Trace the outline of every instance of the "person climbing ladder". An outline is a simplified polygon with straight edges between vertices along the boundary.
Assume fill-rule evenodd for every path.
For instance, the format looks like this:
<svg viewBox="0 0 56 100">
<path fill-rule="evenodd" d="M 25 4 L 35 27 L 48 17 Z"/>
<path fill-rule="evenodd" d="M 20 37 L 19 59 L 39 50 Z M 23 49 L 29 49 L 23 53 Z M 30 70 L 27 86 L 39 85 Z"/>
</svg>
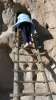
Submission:
<svg viewBox="0 0 56 100">
<path fill-rule="evenodd" d="M 31 33 L 34 34 L 36 33 L 36 30 L 34 25 L 32 21 L 33 20 L 31 20 L 29 15 L 24 13 L 20 13 L 17 18 L 18 19 L 17 23 L 13 25 L 13 28 L 20 28 L 21 29 L 21 33 L 24 43 L 24 48 L 32 44 L 31 41 Z"/>
</svg>

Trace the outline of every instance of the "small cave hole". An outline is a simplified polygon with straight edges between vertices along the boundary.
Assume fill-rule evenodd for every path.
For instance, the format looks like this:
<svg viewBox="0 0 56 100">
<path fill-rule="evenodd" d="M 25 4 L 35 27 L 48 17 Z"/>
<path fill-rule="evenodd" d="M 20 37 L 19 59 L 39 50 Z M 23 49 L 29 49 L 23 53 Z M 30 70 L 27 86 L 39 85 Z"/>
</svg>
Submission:
<svg viewBox="0 0 56 100">
<path fill-rule="evenodd" d="M 46 30 L 47 28 L 48 30 L 49 26 L 46 22 Z"/>
<path fill-rule="evenodd" d="M 44 0 L 44 3 L 46 3 L 46 0 Z"/>
<path fill-rule="evenodd" d="M 38 68 L 36 64 L 34 63 L 32 67 L 32 69 L 36 69 L 37 71 Z"/>
<path fill-rule="evenodd" d="M 29 67 L 27 63 L 23 65 L 24 67 L 25 70 L 28 66 Z"/>
<path fill-rule="evenodd" d="M 33 81 L 36 81 L 37 77 L 37 74 L 35 73 L 34 72 Z"/>
</svg>

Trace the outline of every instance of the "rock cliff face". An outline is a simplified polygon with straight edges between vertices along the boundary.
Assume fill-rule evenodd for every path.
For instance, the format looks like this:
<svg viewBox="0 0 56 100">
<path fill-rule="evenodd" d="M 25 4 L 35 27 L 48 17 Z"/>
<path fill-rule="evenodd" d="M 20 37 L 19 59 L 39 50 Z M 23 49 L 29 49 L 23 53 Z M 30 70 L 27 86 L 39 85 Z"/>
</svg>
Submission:
<svg viewBox="0 0 56 100">
<path fill-rule="evenodd" d="M 41 52 L 48 51 L 48 54 L 45 54 L 45 56 L 42 56 L 42 60 L 45 61 L 44 66 L 45 64 L 46 75 L 47 73 L 48 80 L 54 80 L 54 84 L 53 82 L 49 83 L 51 90 L 52 91 L 56 92 L 56 0 L 0 0 L 0 98 L 1 100 L 5 100 L 7 99 L 9 100 L 9 96 L 8 95 L 11 90 L 12 90 L 13 86 L 13 74 L 12 70 L 14 66 L 13 61 L 14 63 L 14 55 L 12 54 L 15 50 L 14 45 L 15 47 L 15 32 L 13 28 L 13 25 L 16 21 L 16 16 L 17 16 L 19 12 L 23 12 L 28 14 L 32 16 L 31 17 L 35 25 L 36 29 L 38 33 L 39 39 L 39 44 L 41 47 L 40 53 Z M 23 92 L 27 92 L 31 93 L 30 92 L 34 93 L 34 84 L 26 84 L 25 86 L 24 84 L 24 88 Z M 40 68 L 40 66 L 35 64 L 34 65 L 32 64 L 26 64 L 29 66 L 26 68 L 26 65 L 21 64 L 20 67 L 21 69 L 27 69 Z M 35 85 L 35 89 L 36 93 L 41 91 L 42 92 L 44 91 L 43 84 L 40 84 L 42 85 L 36 83 Z M 24 77 L 25 80 L 32 80 L 34 75 L 33 73 L 29 73 L 29 72 L 25 74 Z M 45 99 L 44 97 L 38 98 L 40 97 L 34 97 L 36 98 L 30 97 L 26 98 L 28 97 L 23 98 L 24 97 L 20 98 L 25 100 L 28 99 L 28 100 L 30 99 L 35 100 L 33 99 L 40 100 L 45 100 Z M 40 80 L 43 79 L 41 74 L 39 73 L 38 75 L 36 72 L 36 78 L 37 76 L 36 80 Z M 28 53 L 29 55 L 29 50 L 28 52 L 25 50 L 20 50 L 21 53 Z M 30 56 L 30 60 L 32 61 L 35 59 Z M 23 60 L 24 57 L 25 56 L 23 56 L 19 58 Z M 27 56 L 24 60 L 29 60 L 29 56 L 27 59 Z M 55 100 L 56 96 L 53 96 L 53 100 Z M 32 51 L 33 53 L 37 51 Z M 48 100 L 48 98 L 47 97 L 46 100 Z"/>
</svg>

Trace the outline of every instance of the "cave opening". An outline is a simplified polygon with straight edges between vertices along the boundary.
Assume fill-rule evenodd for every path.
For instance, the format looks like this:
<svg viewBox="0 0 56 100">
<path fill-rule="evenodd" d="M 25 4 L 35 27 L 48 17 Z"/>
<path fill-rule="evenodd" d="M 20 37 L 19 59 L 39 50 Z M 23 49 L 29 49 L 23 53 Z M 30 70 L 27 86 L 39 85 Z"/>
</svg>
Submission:
<svg viewBox="0 0 56 100">
<path fill-rule="evenodd" d="M 25 6 L 22 6 L 21 9 L 16 12 L 16 21 L 17 23 L 17 18 L 19 14 L 24 13 L 29 15 L 31 19 L 31 14 L 30 13 Z M 17 29 L 15 29 L 15 32 L 17 32 Z"/>
</svg>

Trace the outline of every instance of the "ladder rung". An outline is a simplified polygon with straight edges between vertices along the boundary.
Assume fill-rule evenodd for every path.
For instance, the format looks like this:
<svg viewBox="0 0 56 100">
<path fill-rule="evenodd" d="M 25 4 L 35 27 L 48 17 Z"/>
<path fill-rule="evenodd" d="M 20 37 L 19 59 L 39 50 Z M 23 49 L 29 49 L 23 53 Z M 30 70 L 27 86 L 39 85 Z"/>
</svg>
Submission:
<svg viewBox="0 0 56 100">
<path fill-rule="evenodd" d="M 17 53 L 19 54 L 15 53 L 13 54 L 18 55 L 30 56 L 37 56 L 37 54 L 29 54 Z"/>
<path fill-rule="evenodd" d="M 18 81 L 14 80 L 14 82 L 19 83 L 47 83 L 52 81 L 53 80 L 41 81 Z"/>
<path fill-rule="evenodd" d="M 25 47 L 19 47 L 15 46 L 16 48 L 21 49 L 36 49 L 36 47 L 29 47 L 23 48 Z M 41 46 L 37 47 L 40 48 L 41 48 Z"/>
<path fill-rule="evenodd" d="M 45 71 L 37 70 L 38 69 L 32 70 L 20 70 L 16 71 L 14 68 L 13 71 L 18 73 L 21 72 L 43 72 Z"/>
<path fill-rule="evenodd" d="M 16 48 L 23 49 L 35 49 L 35 47 L 29 47 L 23 48 L 25 47 L 19 47 L 15 46 Z"/>
<path fill-rule="evenodd" d="M 15 44 L 16 42 L 23 43 L 23 41 L 19 41 L 15 40 Z M 33 43 L 34 43 L 34 41 L 30 41 Z"/>
<path fill-rule="evenodd" d="M 14 63 L 42 63 L 44 62 L 34 61 L 14 61 Z"/>
<path fill-rule="evenodd" d="M 10 94 L 10 97 L 14 97 L 25 96 L 45 96 L 54 95 L 54 93 L 53 92 L 49 92 L 47 93 L 22 93 L 14 94 Z"/>
<path fill-rule="evenodd" d="M 13 52 L 13 54 L 18 55 L 30 56 L 34 56 L 43 55 L 46 53 L 44 52 L 45 53 L 35 54 L 37 53 L 33 54 L 29 54 L 17 53 Z"/>
</svg>

